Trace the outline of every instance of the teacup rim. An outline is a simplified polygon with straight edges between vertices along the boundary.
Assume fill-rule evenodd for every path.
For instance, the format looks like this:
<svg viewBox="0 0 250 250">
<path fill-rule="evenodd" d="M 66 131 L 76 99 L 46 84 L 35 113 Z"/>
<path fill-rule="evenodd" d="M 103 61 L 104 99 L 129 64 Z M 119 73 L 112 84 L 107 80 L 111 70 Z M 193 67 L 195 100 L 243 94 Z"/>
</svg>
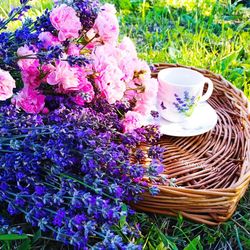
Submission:
<svg viewBox="0 0 250 250">
<path fill-rule="evenodd" d="M 182 84 L 175 83 L 170 81 L 167 81 L 162 79 L 162 75 L 166 72 L 178 70 L 182 70 L 191 72 L 197 76 L 200 77 L 201 80 L 205 78 L 205 76 L 199 72 L 195 70 L 187 68 L 181 67 L 175 67 L 173 68 L 169 68 L 163 69 L 158 72 L 158 76 L 157 77 L 159 84 L 161 84 L 161 82 L 166 83 L 173 86 L 186 87 L 186 88 L 191 87 L 197 86 L 201 84 L 200 83 L 190 84 L 186 85 L 186 86 Z"/>
</svg>

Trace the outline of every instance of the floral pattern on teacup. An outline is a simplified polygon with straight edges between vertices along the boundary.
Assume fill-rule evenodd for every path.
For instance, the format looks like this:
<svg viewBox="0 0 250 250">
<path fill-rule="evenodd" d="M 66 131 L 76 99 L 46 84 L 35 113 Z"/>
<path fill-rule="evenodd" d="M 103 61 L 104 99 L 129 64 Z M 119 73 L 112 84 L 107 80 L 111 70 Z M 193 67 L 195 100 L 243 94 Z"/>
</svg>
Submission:
<svg viewBox="0 0 250 250">
<path fill-rule="evenodd" d="M 176 102 L 173 102 L 173 104 L 179 113 L 183 113 L 184 115 L 188 117 L 191 116 L 194 110 L 194 109 L 197 105 L 199 98 L 200 97 L 190 96 L 188 92 L 189 91 L 184 91 L 184 97 L 183 99 L 179 96 L 176 94 L 174 95 L 176 100 Z"/>
</svg>

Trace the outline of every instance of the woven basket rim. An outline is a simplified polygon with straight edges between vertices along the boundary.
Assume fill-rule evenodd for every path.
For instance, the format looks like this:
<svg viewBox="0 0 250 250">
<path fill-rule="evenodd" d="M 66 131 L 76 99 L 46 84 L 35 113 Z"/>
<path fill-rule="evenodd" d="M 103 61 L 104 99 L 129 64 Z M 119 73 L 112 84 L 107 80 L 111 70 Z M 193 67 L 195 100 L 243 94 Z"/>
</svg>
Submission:
<svg viewBox="0 0 250 250">
<path fill-rule="evenodd" d="M 180 212 L 185 217 L 192 220 L 210 225 L 217 225 L 229 219 L 236 209 L 239 201 L 246 191 L 250 182 L 250 102 L 241 90 L 236 87 L 219 74 L 214 73 L 208 70 L 179 64 L 167 64 L 160 63 L 155 65 L 156 70 L 152 72 L 152 76 L 156 77 L 159 70 L 170 67 L 183 67 L 198 71 L 213 81 L 215 86 L 213 94 L 208 103 L 217 109 L 219 118 L 216 126 L 213 131 L 210 131 L 203 135 L 191 138 L 183 138 L 165 137 L 159 143 L 169 150 L 165 150 L 163 162 L 165 166 L 165 172 L 177 177 L 180 185 L 174 186 L 159 184 L 157 185 L 160 191 L 159 195 L 153 196 L 147 192 L 143 194 L 142 200 L 138 203 L 132 206 L 141 211 L 177 216 Z M 186 162 L 205 163 L 197 168 L 186 165 L 179 161 L 178 151 Z M 218 173 L 209 169 L 216 166 Z M 156 185 L 149 182 L 149 186 Z"/>
</svg>

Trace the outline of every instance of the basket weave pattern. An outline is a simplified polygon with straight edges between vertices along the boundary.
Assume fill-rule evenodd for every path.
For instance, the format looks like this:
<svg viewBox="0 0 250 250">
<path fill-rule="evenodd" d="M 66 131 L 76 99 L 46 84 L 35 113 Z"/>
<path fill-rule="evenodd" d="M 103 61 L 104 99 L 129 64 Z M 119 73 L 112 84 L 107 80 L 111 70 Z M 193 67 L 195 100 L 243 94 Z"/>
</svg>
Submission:
<svg viewBox="0 0 250 250">
<path fill-rule="evenodd" d="M 163 136 L 159 143 L 165 149 L 163 162 L 165 167 L 164 173 L 170 178 L 175 180 L 173 185 L 157 185 L 160 191 L 159 195 L 153 197 L 150 193 L 145 193 L 141 202 L 135 205 L 138 210 L 176 216 L 179 212 L 185 217 L 201 223 L 212 225 L 216 225 L 229 219 L 234 212 L 240 199 L 247 190 L 250 180 L 250 111 L 249 102 L 242 92 L 235 87 L 221 76 L 206 70 L 197 69 L 192 67 L 186 67 L 195 70 L 201 73 L 212 80 L 214 84 L 214 91 L 208 102 L 216 111 L 219 118 L 216 127 L 211 131 L 199 136 L 191 137 L 179 137 Z M 157 64 L 157 69 L 153 76 L 156 77 L 159 70 L 170 67 L 185 67 L 180 65 L 162 64 Z"/>
</svg>

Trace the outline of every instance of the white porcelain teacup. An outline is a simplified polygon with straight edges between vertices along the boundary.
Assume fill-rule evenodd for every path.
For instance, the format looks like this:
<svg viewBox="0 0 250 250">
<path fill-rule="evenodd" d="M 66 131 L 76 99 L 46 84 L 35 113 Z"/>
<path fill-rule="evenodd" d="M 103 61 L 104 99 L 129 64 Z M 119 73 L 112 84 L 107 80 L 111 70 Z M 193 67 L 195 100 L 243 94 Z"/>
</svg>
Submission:
<svg viewBox="0 0 250 250">
<path fill-rule="evenodd" d="M 191 117 L 193 112 L 197 106 L 201 103 L 206 101 L 212 94 L 213 90 L 213 83 L 209 78 L 205 77 L 200 73 L 196 71 L 187 68 L 175 67 L 161 70 L 158 75 L 159 86 L 157 100 L 157 108 L 159 113 L 163 118 L 172 122 L 181 122 L 185 121 L 189 117 Z M 203 92 L 205 84 L 209 84 L 206 92 L 203 96 Z"/>
</svg>

